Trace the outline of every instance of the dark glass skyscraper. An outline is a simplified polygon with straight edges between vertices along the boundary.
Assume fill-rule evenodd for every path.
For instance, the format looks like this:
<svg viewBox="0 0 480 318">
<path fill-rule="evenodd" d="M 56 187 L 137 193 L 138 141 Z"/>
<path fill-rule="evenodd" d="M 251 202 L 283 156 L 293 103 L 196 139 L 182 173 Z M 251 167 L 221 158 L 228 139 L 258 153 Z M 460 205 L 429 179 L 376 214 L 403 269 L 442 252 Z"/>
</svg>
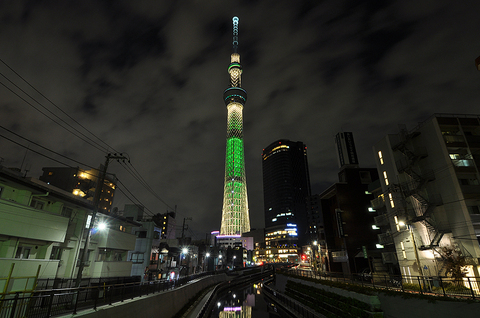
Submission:
<svg viewBox="0 0 480 318">
<path fill-rule="evenodd" d="M 284 248 L 300 248 L 309 241 L 306 202 L 306 198 L 311 195 L 307 156 L 307 148 L 302 141 L 294 142 L 287 140 L 278 140 L 266 147 L 263 152 L 263 180 L 266 247 L 272 249 L 271 254 L 281 258 L 288 254 L 292 254 L 292 249 L 286 254 Z"/>
</svg>

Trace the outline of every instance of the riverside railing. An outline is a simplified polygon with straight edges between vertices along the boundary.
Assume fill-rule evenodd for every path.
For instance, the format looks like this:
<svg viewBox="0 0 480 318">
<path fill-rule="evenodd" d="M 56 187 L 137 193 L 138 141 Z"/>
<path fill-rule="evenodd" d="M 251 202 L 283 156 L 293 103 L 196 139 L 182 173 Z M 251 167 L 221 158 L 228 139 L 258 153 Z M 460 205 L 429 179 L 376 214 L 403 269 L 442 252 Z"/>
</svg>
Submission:
<svg viewBox="0 0 480 318">
<path fill-rule="evenodd" d="M 165 291 L 170 289 L 177 288 L 191 281 L 201 277 L 214 274 L 214 272 L 205 272 L 169 281 L 153 281 L 144 283 L 138 282 L 128 282 L 117 284 L 106 284 L 86 287 L 38 290 L 28 293 L 19 292 L 5 293 L 0 293 L 0 318 L 40 318 L 73 313 L 74 315 L 80 310 L 97 307 L 109 304 Z"/>
<path fill-rule="evenodd" d="M 462 297 L 474 299 L 480 298 L 480 277 L 470 277 L 458 278 L 435 276 L 437 277 L 415 276 L 385 275 L 377 274 L 357 274 L 347 275 L 340 273 L 318 272 L 308 270 L 294 269 L 289 269 L 286 273 L 317 280 L 327 280 L 340 282 L 378 289 L 400 292 L 415 293 L 437 296 L 450 297 Z"/>
</svg>

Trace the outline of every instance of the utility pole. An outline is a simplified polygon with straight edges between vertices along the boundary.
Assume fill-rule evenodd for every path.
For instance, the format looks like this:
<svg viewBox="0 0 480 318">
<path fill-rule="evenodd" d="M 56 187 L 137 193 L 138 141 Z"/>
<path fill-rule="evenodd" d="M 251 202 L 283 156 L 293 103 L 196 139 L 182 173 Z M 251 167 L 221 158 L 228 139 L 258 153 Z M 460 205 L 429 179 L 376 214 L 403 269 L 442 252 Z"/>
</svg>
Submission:
<svg viewBox="0 0 480 318">
<path fill-rule="evenodd" d="M 185 236 L 184 237 L 184 232 L 186 228 L 186 226 L 185 222 L 188 220 L 190 220 L 191 222 L 192 218 L 190 217 L 186 218 L 184 218 L 183 221 L 182 229 L 181 242 L 182 246 L 184 244 L 184 240 Z M 188 230 L 188 225 L 187 228 Z"/>
<path fill-rule="evenodd" d="M 88 249 L 91 235 L 91 231 L 94 225 L 97 212 L 98 212 L 98 208 L 106 174 L 109 162 L 113 159 L 118 159 L 116 160 L 124 159 L 122 160 L 129 159 L 121 154 L 107 154 L 105 163 L 103 169 L 99 171 L 98 181 L 96 186 L 94 199 L 93 206 L 93 211 L 88 230 L 83 250 L 80 256 L 80 262 L 75 284 L 75 287 L 79 287 L 81 282 L 83 272 L 86 262 L 86 257 L 88 254 Z"/>
</svg>

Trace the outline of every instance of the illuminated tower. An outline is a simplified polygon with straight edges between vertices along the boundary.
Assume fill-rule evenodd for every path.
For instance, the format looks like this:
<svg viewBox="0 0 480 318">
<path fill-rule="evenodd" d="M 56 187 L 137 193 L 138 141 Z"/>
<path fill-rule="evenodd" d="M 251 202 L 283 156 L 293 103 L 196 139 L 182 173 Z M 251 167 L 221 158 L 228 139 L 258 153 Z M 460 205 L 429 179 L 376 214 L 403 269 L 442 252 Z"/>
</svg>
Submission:
<svg viewBox="0 0 480 318">
<path fill-rule="evenodd" d="M 226 147 L 225 176 L 224 194 L 220 235 L 237 235 L 250 231 L 250 225 L 245 174 L 243 130 L 243 108 L 247 98 L 247 94 L 245 90 L 241 88 L 241 79 L 242 69 L 238 52 L 238 17 L 233 17 L 233 52 L 231 55 L 231 62 L 228 68 L 228 72 L 230 75 L 230 87 L 226 89 L 223 96 L 228 111 L 227 124 Z"/>
</svg>

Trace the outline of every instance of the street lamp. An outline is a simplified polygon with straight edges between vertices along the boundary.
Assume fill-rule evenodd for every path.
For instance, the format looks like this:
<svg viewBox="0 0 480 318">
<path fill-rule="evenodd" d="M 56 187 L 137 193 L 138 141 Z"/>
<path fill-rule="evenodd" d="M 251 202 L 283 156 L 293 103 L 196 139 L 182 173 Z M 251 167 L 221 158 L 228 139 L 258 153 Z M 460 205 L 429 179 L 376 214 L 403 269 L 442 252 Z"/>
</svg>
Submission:
<svg viewBox="0 0 480 318">
<path fill-rule="evenodd" d="M 106 229 L 107 226 L 105 222 L 100 222 L 97 227 L 99 231 L 100 230 L 101 231 Z"/>
<path fill-rule="evenodd" d="M 208 269 L 208 264 L 207 266 L 208 262 L 208 259 L 210 255 L 211 254 L 207 252 L 205 255 L 204 265 L 204 271 L 206 271 L 205 269 Z"/>
<path fill-rule="evenodd" d="M 182 259 L 186 259 L 185 263 L 186 267 L 186 275 L 184 276 L 188 276 L 189 272 L 189 266 L 188 262 L 189 264 L 187 257 L 188 253 L 188 249 L 187 247 L 183 247 L 182 249 L 181 258 Z M 183 254 L 183 258 L 182 257 Z M 181 263 L 180 265 L 182 265 Z"/>
</svg>

